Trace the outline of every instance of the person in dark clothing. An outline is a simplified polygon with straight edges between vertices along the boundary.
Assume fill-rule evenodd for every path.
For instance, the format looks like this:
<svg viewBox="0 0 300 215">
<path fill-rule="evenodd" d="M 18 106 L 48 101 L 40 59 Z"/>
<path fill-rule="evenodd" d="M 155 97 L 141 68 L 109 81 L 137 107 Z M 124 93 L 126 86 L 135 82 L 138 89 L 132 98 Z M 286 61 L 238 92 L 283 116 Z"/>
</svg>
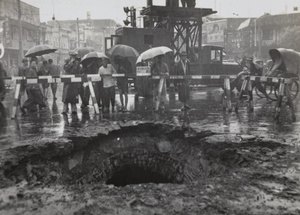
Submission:
<svg viewBox="0 0 300 215">
<path fill-rule="evenodd" d="M 176 80 L 176 82 L 175 82 L 178 89 L 178 94 L 179 100 L 183 103 L 183 107 L 181 109 L 182 111 L 186 111 L 192 108 L 186 103 L 190 100 L 189 82 L 187 79 L 183 79 L 181 80 Z M 180 54 L 181 58 L 179 62 L 176 63 L 175 67 L 176 75 L 183 76 L 187 75 L 188 67 L 190 62 L 187 57 L 187 53 L 184 51 L 183 50 Z"/>
<path fill-rule="evenodd" d="M 43 61 L 42 64 L 38 70 L 38 76 L 48 76 L 49 74 L 48 66 L 48 62 L 47 61 Z M 42 83 L 43 95 L 43 99 L 46 100 L 47 100 L 48 89 L 49 87 L 49 83 Z"/>
<path fill-rule="evenodd" d="M 63 92 L 62 101 L 64 104 L 62 114 L 66 114 L 68 111 L 68 104 L 71 104 L 71 110 L 73 114 L 76 114 L 77 113 L 77 109 L 76 104 L 78 101 L 78 91 L 79 87 L 77 83 L 64 83 Z M 70 75 L 74 75 L 79 74 L 80 68 L 80 66 L 78 60 L 76 60 L 77 54 L 77 52 L 73 51 L 69 52 L 70 58 L 64 66 L 64 71 L 65 69 L 66 74 Z"/>
<path fill-rule="evenodd" d="M 39 107 L 39 109 L 41 109 L 47 106 L 43 100 L 43 95 L 40 88 L 39 84 L 27 84 L 26 87 L 26 92 L 28 96 L 28 99 L 26 100 L 21 108 L 21 110 L 25 115 L 26 111 L 26 110 L 30 112 L 36 111 L 37 109 L 37 104 Z M 25 75 L 27 77 L 37 77 L 37 62 L 35 58 L 32 58 L 30 62 L 30 67 L 27 71 Z"/>
<path fill-rule="evenodd" d="M 26 77 L 26 73 L 28 69 L 29 71 L 28 59 L 23 57 L 22 62 L 23 65 L 19 67 L 18 72 L 18 76 Z M 21 104 L 21 100 L 22 96 L 24 96 L 25 91 L 26 87 L 25 85 L 25 81 L 22 81 L 21 84 L 19 98 L 18 102 L 19 106 Z"/>
<path fill-rule="evenodd" d="M 6 91 L 4 78 L 3 80 L 2 78 L 6 77 L 6 73 L 7 74 L 1 61 L 0 62 L 0 101 L 3 101 L 5 97 Z"/>
<path fill-rule="evenodd" d="M 60 74 L 60 70 L 58 66 L 59 65 L 54 65 L 53 62 L 53 60 L 51 59 L 48 60 L 49 66 L 49 74 L 52 76 L 59 76 Z M 51 88 L 53 96 L 53 100 L 56 100 L 57 83 L 51 83 Z"/>
<path fill-rule="evenodd" d="M 247 75 L 256 76 L 262 76 L 263 72 L 263 67 L 259 66 L 261 65 L 255 64 L 253 62 L 253 58 L 251 57 L 244 57 L 241 63 L 242 68 L 243 66 L 243 71 L 239 73 L 235 79 L 231 82 L 231 89 L 232 91 L 235 87 L 239 92 L 241 89 L 241 88 L 243 81 L 243 76 Z M 259 81 L 253 81 L 252 84 L 252 88 L 257 87 L 257 88 L 260 92 L 264 94 L 267 99 L 269 98 L 264 87 L 263 87 Z"/>
<path fill-rule="evenodd" d="M 81 68 L 80 72 L 83 76 L 86 82 L 87 80 L 87 75 L 90 74 L 97 74 L 101 64 L 101 59 L 91 61 L 88 65 L 84 64 L 82 70 Z M 89 86 L 83 86 L 83 90 L 82 103 L 81 108 L 83 109 L 88 108 L 90 96 L 90 91 Z M 97 99 L 98 97 L 98 83 L 94 83 L 94 87 L 96 96 Z M 100 105 L 99 102 L 98 105 Z"/>
<path fill-rule="evenodd" d="M 182 6 L 183 7 L 187 7 L 194 8 L 196 5 L 196 0 L 181 0 Z"/>
</svg>

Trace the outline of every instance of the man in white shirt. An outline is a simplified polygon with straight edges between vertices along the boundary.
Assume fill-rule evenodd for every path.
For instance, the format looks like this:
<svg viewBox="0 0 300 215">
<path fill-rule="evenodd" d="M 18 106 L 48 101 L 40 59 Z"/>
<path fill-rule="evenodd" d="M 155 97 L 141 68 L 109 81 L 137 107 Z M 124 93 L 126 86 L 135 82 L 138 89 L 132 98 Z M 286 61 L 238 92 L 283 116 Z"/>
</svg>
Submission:
<svg viewBox="0 0 300 215">
<path fill-rule="evenodd" d="M 103 81 L 103 95 L 102 99 L 103 109 L 104 112 L 109 112 L 110 103 L 111 103 L 112 111 L 113 113 L 115 109 L 115 94 L 116 78 L 112 77 L 113 76 L 111 75 L 116 73 L 116 71 L 111 64 L 110 64 L 108 59 L 104 58 L 103 59 L 103 66 L 100 67 L 98 73 L 99 74 L 100 74 Z"/>
</svg>

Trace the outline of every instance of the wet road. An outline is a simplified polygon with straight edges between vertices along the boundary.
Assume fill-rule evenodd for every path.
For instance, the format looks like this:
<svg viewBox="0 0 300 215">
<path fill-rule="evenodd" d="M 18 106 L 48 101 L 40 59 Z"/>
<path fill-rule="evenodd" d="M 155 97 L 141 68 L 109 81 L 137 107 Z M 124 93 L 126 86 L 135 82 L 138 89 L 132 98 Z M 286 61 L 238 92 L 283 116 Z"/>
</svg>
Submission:
<svg viewBox="0 0 300 215">
<path fill-rule="evenodd" d="M 62 95 L 62 85 L 60 85 L 57 95 L 58 99 L 53 101 L 51 90 L 49 87 L 48 98 L 48 108 L 35 113 L 32 113 L 22 116 L 19 110 L 16 119 L 11 119 L 11 112 L 14 94 L 14 89 L 9 91 L 3 103 L 0 121 L 0 149 L 9 148 L 25 144 L 31 144 L 40 139 L 55 139 L 65 135 L 66 131 L 80 132 L 80 128 L 91 126 L 100 120 L 121 121 L 137 120 L 156 121 L 163 121 L 172 122 L 181 125 L 184 123 L 188 123 L 194 128 L 201 130 L 210 130 L 217 133 L 231 134 L 236 136 L 245 135 L 252 135 L 256 137 L 272 139 L 291 144 L 298 144 L 300 129 L 300 124 L 299 97 L 294 100 L 296 115 L 296 122 L 292 122 L 289 108 L 284 104 L 282 110 L 280 119 L 277 123 L 274 119 L 275 108 L 276 102 L 269 102 L 254 95 L 254 112 L 250 112 L 247 100 L 242 104 L 238 112 L 228 112 L 223 110 L 222 103 L 222 88 L 194 88 L 191 92 L 191 100 L 189 104 L 192 108 L 187 115 L 180 111 L 182 105 L 178 98 L 177 93 L 169 93 L 168 98 L 168 103 L 164 112 L 154 112 L 152 98 L 148 98 L 140 97 L 136 100 L 133 89 L 129 96 L 128 113 L 118 112 L 100 115 L 96 115 L 90 100 L 89 112 L 83 114 L 80 109 L 80 104 L 77 104 L 78 114 L 74 115 L 70 114 L 66 116 L 61 114 L 62 110 L 61 93 Z M 118 93 L 116 96 L 117 111 L 120 106 Z M 233 97 L 233 106 L 238 97 Z"/>
</svg>

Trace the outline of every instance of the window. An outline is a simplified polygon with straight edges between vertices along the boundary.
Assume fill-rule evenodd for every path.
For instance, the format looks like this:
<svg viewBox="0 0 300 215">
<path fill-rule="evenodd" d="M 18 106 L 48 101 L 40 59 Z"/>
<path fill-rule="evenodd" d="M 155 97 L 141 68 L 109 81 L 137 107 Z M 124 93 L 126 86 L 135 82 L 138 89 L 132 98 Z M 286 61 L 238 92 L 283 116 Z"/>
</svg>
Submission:
<svg viewBox="0 0 300 215">
<path fill-rule="evenodd" d="M 211 61 L 217 62 L 215 61 L 220 61 L 221 59 L 220 52 L 221 54 L 220 50 L 211 50 Z"/>
<path fill-rule="evenodd" d="M 263 39 L 264 40 L 273 40 L 273 31 L 270 29 L 266 29 L 264 30 L 263 31 L 263 37 L 262 35 Z"/>
<path fill-rule="evenodd" d="M 144 35 L 144 44 L 152 45 L 153 44 L 153 40 L 154 36 L 152 35 Z"/>
</svg>

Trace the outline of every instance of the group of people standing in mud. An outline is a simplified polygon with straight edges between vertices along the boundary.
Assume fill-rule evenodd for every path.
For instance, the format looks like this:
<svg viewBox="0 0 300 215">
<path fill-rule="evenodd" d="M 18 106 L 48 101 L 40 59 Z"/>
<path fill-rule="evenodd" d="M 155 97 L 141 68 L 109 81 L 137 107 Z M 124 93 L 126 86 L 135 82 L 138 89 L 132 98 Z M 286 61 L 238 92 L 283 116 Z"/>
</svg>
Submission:
<svg viewBox="0 0 300 215">
<path fill-rule="evenodd" d="M 81 108 L 83 111 L 88 109 L 90 98 L 90 91 L 87 82 L 87 74 L 97 74 L 101 75 L 101 81 L 93 82 L 96 100 L 99 106 L 105 112 L 115 112 L 116 87 L 118 88 L 120 97 L 121 107 L 119 111 L 127 111 L 128 101 L 128 77 L 120 77 L 116 78 L 111 75 L 118 73 L 127 75 L 133 72 L 132 64 L 127 58 L 116 56 L 113 57 L 114 67 L 108 58 L 99 58 L 83 63 L 79 57 L 77 51 L 70 51 L 69 58 L 65 60 L 63 68 L 53 64 L 53 60 L 49 59 L 46 61 L 38 61 L 38 57 L 32 57 L 29 62 L 27 58 L 22 59 L 22 65 L 18 71 L 18 76 L 32 77 L 43 76 L 43 75 L 58 76 L 63 73 L 67 75 L 81 75 L 83 78 L 83 83 L 64 83 L 62 96 L 63 108 L 62 113 L 67 114 L 71 109 L 71 113 L 77 113 L 77 105 L 80 96 L 81 102 Z M 32 84 L 25 84 L 25 82 L 21 82 L 19 103 L 22 113 L 32 112 L 47 107 L 47 102 L 48 90 L 50 85 L 54 101 L 58 98 L 56 97 L 57 89 L 57 83 L 52 83 Z M 240 89 L 242 83 L 241 79 L 243 75 L 262 75 L 262 69 L 253 63 L 253 58 L 244 58 L 242 62 L 243 71 L 237 75 L 236 79 L 232 80 L 231 85 L 232 90 L 235 88 Z M 174 84 L 178 91 L 179 100 L 183 103 L 182 111 L 192 109 L 188 104 L 189 98 L 189 83 L 188 79 L 174 80 Z M 160 55 L 155 57 L 151 65 L 151 74 L 165 76 L 169 75 L 169 67 L 164 61 L 164 55 Z M 172 73 L 175 75 L 182 75 L 186 77 L 188 69 L 190 63 L 187 57 L 187 52 L 180 52 L 180 58 L 175 64 Z M 151 80 L 153 92 L 154 100 L 160 99 L 160 108 L 165 109 L 166 97 L 167 91 L 166 82 L 164 82 L 160 93 L 159 91 L 159 80 Z M 5 93 L 5 87 L 4 80 L 0 78 L 0 97 L 3 101 Z M 0 77 L 6 77 L 6 72 L 0 62 Z M 260 84 L 255 82 L 256 87 L 262 92 L 266 93 L 264 89 Z M 24 95 L 26 91 L 28 99 L 21 105 L 21 99 Z M 159 92 L 161 96 L 158 98 Z"/>
<path fill-rule="evenodd" d="M 90 98 L 90 91 L 87 83 L 87 74 L 98 74 L 102 77 L 101 81 L 93 82 L 93 84 L 95 95 L 99 108 L 103 109 L 104 112 L 115 112 L 115 105 L 116 87 L 117 85 L 120 95 L 121 107 L 119 111 L 127 111 L 128 99 L 128 78 L 126 77 L 116 79 L 116 78 L 111 75 L 117 73 L 128 74 L 133 70 L 131 64 L 127 58 L 115 56 L 113 60 L 117 66 L 114 68 L 108 58 L 102 58 L 94 59 L 90 61 L 82 62 L 76 51 L 70 51 L 68 60 L 66 58 L 62 70 L 58 65 L 54 65 L 52 59 L 38 62 L 38 57 L 32 57 L 29 62 L 27 58 L 22 59 L 22 65 L 19 69 L 18 76 L 32 77 L 43 76 L 59 76 L 60 74 L 73 75 L 81 75 L 83 79 L 83 83 L 64 82 L 62 96 L 63 107 L 62 114 L 66 114 L 70 111 L 72 113 L 77 113 L 77 105 L 80 97 L 81 101 L 81 111 L 87 111 L 88 109 Z M 19 101 L 20 109 L 23 114 L 47 107 L 47 97 L 50 84 L 45 82 L 41 84 L 26 84 L 21 81 L 21 85 Z M 50 83 L 54 102 L 56 99 L 57 83 Z M 24 95 L 25 91 L 28 98 L 21 106 L 21 99 Z"/>
</svg>

